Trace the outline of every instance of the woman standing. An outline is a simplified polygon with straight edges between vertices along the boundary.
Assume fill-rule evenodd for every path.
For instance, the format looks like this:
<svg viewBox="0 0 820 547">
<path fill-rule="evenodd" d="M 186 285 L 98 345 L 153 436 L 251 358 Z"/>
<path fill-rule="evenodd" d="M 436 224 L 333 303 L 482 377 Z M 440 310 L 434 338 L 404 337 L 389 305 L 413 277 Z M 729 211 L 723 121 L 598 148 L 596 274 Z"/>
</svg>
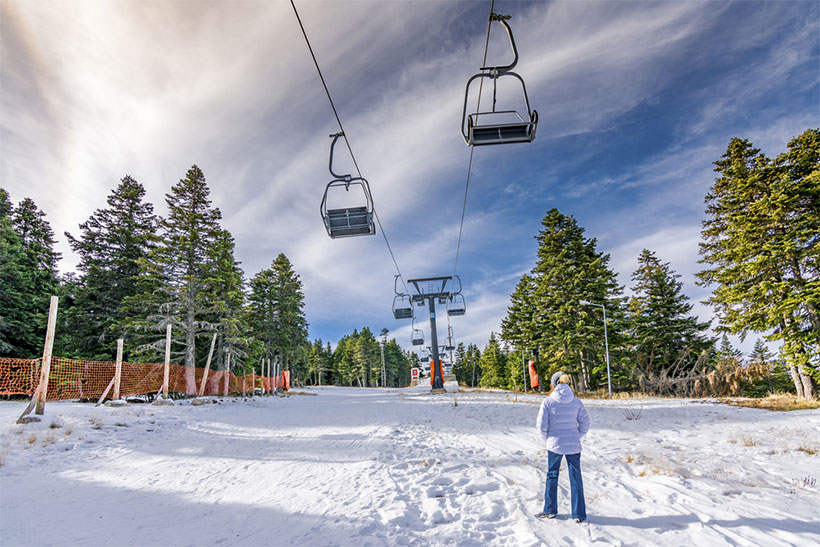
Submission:
<svg viewBox="0 0 820 547">
<path fill-rule="evenodd" d="M 562 458 L 566 457 L 570 481 L 572 518 L 579 523 L 587 520 L 580 463 L 581 441 L 588 431 L 590 426 L 589 418 L 583 404 L 574 395 L 569 385 L 569 376 L 563 372 L 556 372 L 551 379 L 551 393 L 541 404 L 537 420 L 537 426 L 543 439 L 547 441 L 548 457 L 548 469 L 546 483 L 544 509 L 536 517 L 542 519 L 555 517 L 557 513 L 557 491 L 559 471 Z"/>
</svg>

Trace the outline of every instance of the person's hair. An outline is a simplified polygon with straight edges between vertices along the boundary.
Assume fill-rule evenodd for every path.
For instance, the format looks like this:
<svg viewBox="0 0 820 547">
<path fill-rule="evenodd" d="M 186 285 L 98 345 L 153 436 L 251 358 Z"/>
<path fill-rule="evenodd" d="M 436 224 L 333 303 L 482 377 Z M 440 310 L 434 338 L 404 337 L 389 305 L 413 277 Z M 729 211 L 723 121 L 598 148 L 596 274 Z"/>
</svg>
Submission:
<svg viewBox="0 0 820 547">
<path fill-rule="evenodd" d="M 570 382 L 570 378 L 569 375 L 565 374 L 564 374 L 558 379 L 558 383 L 568 384 Z"/>
</svg>

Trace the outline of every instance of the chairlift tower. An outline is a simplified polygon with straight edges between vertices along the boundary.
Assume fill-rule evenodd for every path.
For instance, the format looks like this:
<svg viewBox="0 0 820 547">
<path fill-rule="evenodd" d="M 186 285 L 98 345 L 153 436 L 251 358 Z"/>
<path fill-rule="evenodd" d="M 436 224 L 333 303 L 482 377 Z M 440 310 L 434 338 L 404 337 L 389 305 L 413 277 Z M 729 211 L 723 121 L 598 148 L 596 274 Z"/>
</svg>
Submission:
<svg viewBox="0 0 820 547">
<path fill-rule="evenodd" d="M 445 276 L 441 277 L 422 278 L 408 280 L 415 290 L 415 294 L 409 295 L 411 301 L 419 306 L 423 306 L 426 302 L 429 311 L 430 327 L 430 345 L 433 361 L 433 371 L 432 390 L 436 391 L 444 389 L 441 369 L 438 365 L 440 357 L 436 325 L 436 303 L 446 304 L 454 301 L 455 297 L 461 295 L 462 288 L 460 276 Z M 459 308 L 463 312 L 463 296 L 460 301 Z M 459 284 L 456 291 L 455 283 Z"/>
</svg>

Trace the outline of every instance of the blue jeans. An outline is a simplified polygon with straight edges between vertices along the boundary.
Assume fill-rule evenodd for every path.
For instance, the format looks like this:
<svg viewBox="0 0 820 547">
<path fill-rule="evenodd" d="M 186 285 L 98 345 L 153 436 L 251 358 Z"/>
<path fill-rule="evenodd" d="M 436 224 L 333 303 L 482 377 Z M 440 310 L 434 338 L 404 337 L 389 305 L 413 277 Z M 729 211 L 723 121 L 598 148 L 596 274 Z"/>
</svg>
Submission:
<svg viewBox="0 0 820 547">
<path fill-rule="evenodd" d="M 586 512 L 581 471 L 580 462 L 580 453 L 565 455 L 568 467 L 570 481 L 572 518 L 579 518 L 586 519 Z M 557 514 L 557 494 L 559 471 L 563 455 L 548 451 L 548 469 L 546 481 L 544 513 Z"/>
</svg>

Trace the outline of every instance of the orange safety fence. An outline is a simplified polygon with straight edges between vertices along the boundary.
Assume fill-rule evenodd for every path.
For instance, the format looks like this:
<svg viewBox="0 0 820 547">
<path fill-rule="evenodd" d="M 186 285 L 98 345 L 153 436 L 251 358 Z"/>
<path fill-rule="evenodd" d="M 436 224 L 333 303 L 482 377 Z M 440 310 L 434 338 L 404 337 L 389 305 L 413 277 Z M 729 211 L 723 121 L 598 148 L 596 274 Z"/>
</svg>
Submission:
<svg viewBox="0 0 820 547">
<path fill-rule="evenodd" d="M 49 378 L 47 400 L 99 398 L 114 377 L 116 363 L 111 361 L 88 361 L 52 357 Z M 270 392 L 274 387 L 290 389 L 290 370 L 275 377 L 265 377 L 253 374 L 238 376 L 231 372 L 210 370 L 203 394 L 212 395 L 252 391 L 254 387 Z M 24 359 L 0 358 L 0 395 L 33 395 L 39 381 L 42 359 Z M 157 393 L 162 385 L 165 365 L 161 363 L 145 363 L 123 362 L 121 372 L 120 397 Z M 205 369 L 169 364 L 169 392 L 197 395 Z"/>
</svg>

